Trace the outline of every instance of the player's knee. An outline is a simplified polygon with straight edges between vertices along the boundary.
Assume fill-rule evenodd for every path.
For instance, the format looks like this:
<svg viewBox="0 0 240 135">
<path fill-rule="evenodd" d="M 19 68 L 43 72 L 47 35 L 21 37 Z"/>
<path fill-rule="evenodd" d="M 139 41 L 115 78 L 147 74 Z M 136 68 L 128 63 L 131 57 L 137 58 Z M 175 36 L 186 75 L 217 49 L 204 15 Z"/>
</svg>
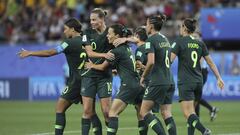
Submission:
<svg viewBox="0 0 240 135">
<path fill-rule="evenodd" d="M 139 114 L 140 118 L 143 119 L 147 113 L 148 112 L 146 112 L 142 110 L 141 110 Z"/>
<path fill-rule="evenodd" d="M 92 110 L 90 109 L 84 109 L 83 114 L 84 117 L 87 118 L 91 118 L 93 115 L 94 114 Z"/>
<path fill-rule="evenodd" d="M 115 117 L 119 114 L 114 110 L 110 110 L 108 114 L 109 117 Z"/>
<path fill-rule="evenodd" d="M 58 102 L 56 106 L 55 111 L 57 113 L 64 113 L 66 111 L 67 107 L 62 104 L 59 102 Z"/>
<path fill-rule="evenodd" d="M 102 112 L 105 118 L 108 118 L 109 116 L 109 110 L 103 110 L 103 112 Z"/>
<path fill-rule="evenodd" d="M 184 110 L 186 111 L 183 111 L 184 116 L 187 120 L 190 115 L 191 114 L 193 113 L 191 112 L 188 111 L 188 110 Z"/>
</svg>

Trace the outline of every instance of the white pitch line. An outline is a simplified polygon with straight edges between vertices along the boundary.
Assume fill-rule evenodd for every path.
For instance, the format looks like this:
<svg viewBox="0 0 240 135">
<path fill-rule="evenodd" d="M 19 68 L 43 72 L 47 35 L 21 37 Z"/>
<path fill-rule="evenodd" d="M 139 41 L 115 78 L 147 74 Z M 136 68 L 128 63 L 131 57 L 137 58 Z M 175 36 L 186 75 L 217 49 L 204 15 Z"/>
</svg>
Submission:
<svg viewBox="0 0 240 135">
<path fill-rule="evenodd" d="M 43 133 L 29 134 L 32 135 L 53 135 L 56 133 L 52 132 L 45 132 L 47 133 Z M 133 127 L 135 128 L 131 127 L 127 127 L 129 128 L 118 128 L 118 130 L 135 130 L 139 128 Z M 81 131 L 64 131 L 64 134 L 68 134 L 77 133 L 81 133 Z M 107 131 L 105 130 L 104 130 L 102 131 Z M 91 132 L 91 131 L 90 130 L 90 132 Z"/>
<path fill-rule="evenodd" d="M 219 135 L 240 135 L 240 133 L 230 133 L 228 134 L 216 134 Z"/>
<path fill-rule="evenodd" d="M 52 132 L 45 132 L 47 133 L 43 133 L 29 134 L 32 135 L 53 135 L 56 133 Z M 120 128 L 117 130 L 135 130 L 139 128 L 134 127 L 127 127 L 125 128 Z M 77 130 L 73 131 L 64 131 L 64 134 L 70 134 L 77 133 L 81 133 L 81 131 Z M 217 135 L 240 135 L 240 133 L 228 133 L 226 134 L 214 134 Z M 105 129 L 104 131 L 106 131 Z"/>
</svg>

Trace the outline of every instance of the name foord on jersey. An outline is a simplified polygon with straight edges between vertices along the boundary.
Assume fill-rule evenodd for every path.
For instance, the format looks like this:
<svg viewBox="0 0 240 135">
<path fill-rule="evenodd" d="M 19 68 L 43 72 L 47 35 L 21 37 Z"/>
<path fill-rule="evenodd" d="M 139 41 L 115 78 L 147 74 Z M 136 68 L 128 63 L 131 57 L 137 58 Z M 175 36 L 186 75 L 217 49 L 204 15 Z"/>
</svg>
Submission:
<svg viewBox="0 0 240 135">
<path fill-rule="evenodd" d="M 197 49 L 199 48 L 199 45 L 196 43 L 188 43 L 188 48 Z"/>
</svg>

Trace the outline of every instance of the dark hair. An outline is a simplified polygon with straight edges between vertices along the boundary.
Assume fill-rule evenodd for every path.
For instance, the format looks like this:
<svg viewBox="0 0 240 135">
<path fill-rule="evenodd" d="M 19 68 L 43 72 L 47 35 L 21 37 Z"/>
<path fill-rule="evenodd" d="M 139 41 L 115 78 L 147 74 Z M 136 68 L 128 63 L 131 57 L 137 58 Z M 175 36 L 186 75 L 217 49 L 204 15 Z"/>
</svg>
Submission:
<svg viewBox="0 0 240 135">
<path fill-rule="evenodd" d="M 139 39 L 142 41 L 146 41 L 148 37 L 146 30 L 144 26 L 140 26 L 142 27 L 138 27 L 135 31 L 135 34 L 138 35 Z"/>
<path fill-rule="evenodd" d="M 187 28 L 188 33 L 193 33 L 196 29 L 196 25 L 197 21 L 195 19 L 187 18 L 183 21 L 184 26 Z"/>
<path fill-rule="evenodd" d="M 133 34 L 132 30 L 128 28 L 127 29 L 127 36 L 132 36 Z"/>
<path fill-rule="evenodd" d="M 112 28 L 115 34 L 117 34 L 121 37 L 127 37 L 129 33 L 127 28 L 124 26 L 120 24 L 115 24 L 109 27 Z"/>
<path fill-rule="evenodd" d="M 155 15 L 151 16 L 148 18 L 151 25 L 152 24 L 153 25 L 155 30 L 158 31 L 160 31 L 164 22 L 166 21 L 166 16 L 163 14 L 158 14 L 160 15 Z"/>
<path fill-rule="evenodd" d="M 97 14 L 99 18 L 105 18 L 107 14 L 107 11 L 104 10 L 100 8 L 95 8 L 90 12 L 93 13 Z"/>
<path fill-rule="evenodd" d="M 75 18 L 71 18 L 69 19 L 65 22 L 65 26 L 66 25 L 70 28 L 74 28 L 74 30 L 80 33 L 82 33 L 82 29 L 81 31 L 82 27 L 82 24 Z"/>
</svg>

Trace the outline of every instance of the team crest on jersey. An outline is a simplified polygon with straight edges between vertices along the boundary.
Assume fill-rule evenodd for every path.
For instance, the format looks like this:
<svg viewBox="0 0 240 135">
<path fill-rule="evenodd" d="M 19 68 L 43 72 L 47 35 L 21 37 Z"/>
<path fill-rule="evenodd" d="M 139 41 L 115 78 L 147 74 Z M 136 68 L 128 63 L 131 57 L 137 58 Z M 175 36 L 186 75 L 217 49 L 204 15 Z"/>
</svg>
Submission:
<svg viewBox="0 0 240 135">
<path fill-rule="evenodd" d="M 85 35 L 82 36 L 82 41 L 85 42 L 87 41 L 87 36 Z"/>
<path fill-rule="evenodd" d="M 61 45 L 63 49 L 67 48 L 68 46 L 69 45 L 65 42 L 64 41 Z"/>
<path fill-rule="evenodd" d="M 150 42 L 146 42 L 145 45 L 145 49 L 149 49 L 150 47 Z"/>
<path fill-rule="evenodd" d="M 138 51 L 137 52 L 137 56 L 141 57 L 142 56 L 142 52 Z"/>
</svg>

